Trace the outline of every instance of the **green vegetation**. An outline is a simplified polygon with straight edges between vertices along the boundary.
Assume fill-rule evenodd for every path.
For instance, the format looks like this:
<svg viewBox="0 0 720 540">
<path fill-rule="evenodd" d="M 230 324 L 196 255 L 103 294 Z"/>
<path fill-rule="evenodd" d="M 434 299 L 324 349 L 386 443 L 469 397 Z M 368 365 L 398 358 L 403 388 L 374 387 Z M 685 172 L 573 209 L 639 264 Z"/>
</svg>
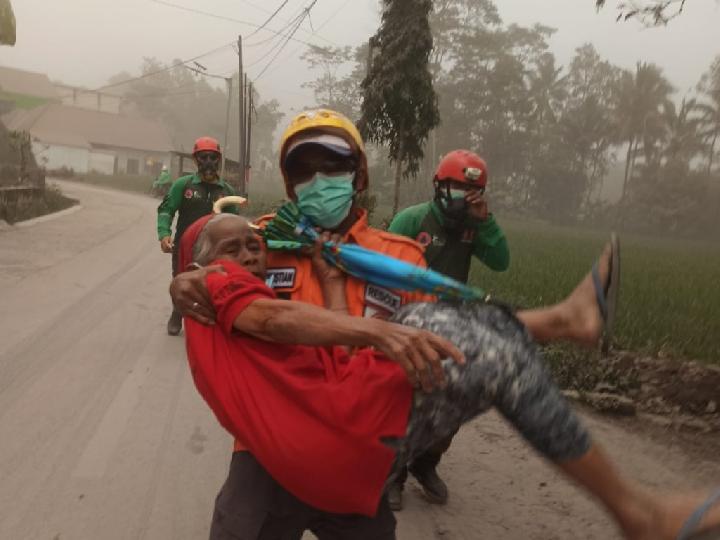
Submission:
<svg viewBox="0 0 720 540">
<path fill-rule="evenodd" d="M 64 196 L 56 186 L 47 186 L 43 191 L 43 195 L 37 198 L 26 197 L 11 205 L 4 203 L 0 204 L 0 219 L 7 221 L 9 223 L 14 223 L 57 212 L 68 208 L 76 204 L 77 200 Z"/>
<path fill-rule="evenodd" d="M 720 267 L 720 245 L 716 244 L 622 235 L 622 283 L 619 314 L 615 339 L 620 348 L 654 355 L 660 353 L 676 357 L 696 359 L 720 364 L 720 281 L 718 271 Z M 489 291 L 496 297 L 522 307 L 532 307 L 550 304 L 563 298 L 591 267 L 609 234 L 516 221 L 500 220 L 508 233 L 512 256 L 511 268 L 507 273 L 495 274 L 475 263 L 471 275 L 471 282 Z"/>
<path fill-rule="evenodd" d="M 5 92 L 0 92 L 0 100 L 12 102 L 18 109 L 30 109 L 41 106 L 48 103 L 48 99 L 31 96 Z"/>
<path fill-rule="evenodd" d="M 720 364 L 720 294 L 720 244 L 623 234 L 621 238 L 623 259 L 621 299 L 616 336 L 617 347 L 653 355 L 659 353 Z M 554 226 L 538 222 L 504 219 L 500 216 L 500 221 L 509 238 L 512 260 L 509 272 L 497 274 L 474 263 L 470 281 L 489 292 L 495 297 L 521 307 L 533 307 L 550 304 L 564 298 L 589 270 L 610 233 Z M 242 211 L 246 216 L 257 217 L 271 212 L 282 204 L 283 198 L 279 182 L 251 184 L 250 204 Z M 130 191 L 145 192 L 152 181 L 149 177 L 99 176 L 76 176 L 74 180 Z M 380 228 L 391 214 L 389 205 L 386 200 L 375 209 L 370 222 Z M 554 354 L 556 360 L 566 357 L 567 350 L 561 349 Z"/>
</svg>

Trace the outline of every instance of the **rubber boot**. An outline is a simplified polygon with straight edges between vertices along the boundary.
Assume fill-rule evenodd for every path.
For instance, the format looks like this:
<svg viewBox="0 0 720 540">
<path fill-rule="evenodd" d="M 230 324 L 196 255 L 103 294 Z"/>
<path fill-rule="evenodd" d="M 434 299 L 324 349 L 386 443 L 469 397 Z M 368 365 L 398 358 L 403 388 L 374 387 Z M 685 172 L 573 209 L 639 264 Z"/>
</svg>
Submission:
<svg viewBox="0 0 720 540">
<path fill-rule="evenodd" d="M 173 336 L 178 336 L 182 329 L 182 317 L 181 313 L 177 309 L 173 309 L 172 313 L 167 323 L 167 331 L 168 335 Z"/>
</svg>

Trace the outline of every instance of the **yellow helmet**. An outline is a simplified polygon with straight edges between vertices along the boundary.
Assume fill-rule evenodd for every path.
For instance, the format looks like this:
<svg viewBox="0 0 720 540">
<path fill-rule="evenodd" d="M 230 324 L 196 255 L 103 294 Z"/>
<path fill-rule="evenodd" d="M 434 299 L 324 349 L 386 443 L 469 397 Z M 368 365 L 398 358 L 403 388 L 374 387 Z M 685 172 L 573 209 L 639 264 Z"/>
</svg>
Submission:
<svg viewBox="0 0 720 540">
<path fill-rule="evenodd" d="M 288 196 L 293 197 L 294 191 L 290 185 L 285 167 L 285 159 L 289 145 L 292 139 L 299 134 L 314 131 L 332 134 L 342 137 L 350 146 L 359 159 L 358 168 L 355 179 L 355 190 L 361 191 L 367 188 L 368 180 L 367 160 L 363 140 L 357 128 L 347 117 L 340 113 L 329 109 L 318 109 L 303 112 L 296 116 L 290 123 L 281 137 L 280 148 L 280 166 L 283 176 Z"/>
</svg>

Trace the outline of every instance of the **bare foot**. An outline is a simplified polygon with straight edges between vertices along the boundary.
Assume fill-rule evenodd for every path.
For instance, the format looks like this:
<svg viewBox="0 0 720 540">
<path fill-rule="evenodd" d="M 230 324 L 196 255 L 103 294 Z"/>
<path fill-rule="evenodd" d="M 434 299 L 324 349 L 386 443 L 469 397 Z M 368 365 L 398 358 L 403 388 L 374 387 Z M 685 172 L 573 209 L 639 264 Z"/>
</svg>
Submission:
<svg viewBox="0 0 720 540">
<path fill-rule="evenodd" d="M 623 525 L 625 537 L 631 540 L 676 540 L 685 522 L 702 503 L 706 500 L 706 496 L 666 497 L 646 496 L 643 505 L 644 511 L 633 512 L 632 519 L 633 525 Z M 720 507 L 716 505 L 706 515 L 699 528 L 689 538 L 720 539 Z M 697 536 L 702 533 L 708 533 L 704 536 Z"/>
<path fill-rule="evenodd" d="M 571 294 L 560 305 L 560 310 L 569 330 L 568 334 L 575 341 L 590 347 L 596 346 L 602 335 L 604 321 L 598 303 L 592 274 L 588 273 Z M 609 279 L 610 263 L 612 252 L 611 244 L 607 243 L 598 262 L 598 270 L 601 283 L 607 284 Z"/>
</svg>

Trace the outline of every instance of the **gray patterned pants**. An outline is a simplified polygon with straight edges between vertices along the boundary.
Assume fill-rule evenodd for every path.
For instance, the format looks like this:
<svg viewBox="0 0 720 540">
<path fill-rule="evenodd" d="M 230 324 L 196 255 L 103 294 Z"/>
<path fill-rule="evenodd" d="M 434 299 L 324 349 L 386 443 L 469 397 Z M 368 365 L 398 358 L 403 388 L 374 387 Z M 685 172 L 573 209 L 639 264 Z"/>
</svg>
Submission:
<svg viewBox="0 0 720 540">
<path fill-rule="evenodd" d="M 415 392 L 406 435 L 403 439 L 383 441 L 398 451 L 392 481 L 399 470 L 416 457 L 454 433 L 462 425 L 494 406 L 541 455 L 554 462 L 577 459 L 589 451 L 590 436 L 566 401 L 544 365 L 539 351 L 524 327 L 509 310 L 496 305 L 477 303 L 422 303 L 405 306 L 392 318 L 394 322 L 428 330 L 451 341 L 465 354 L 467 364 L 461 365 L 446 359 L 443 364 L 448 384 L 445 389 L 428 394 L 419 390 Z"/>
</svg>

